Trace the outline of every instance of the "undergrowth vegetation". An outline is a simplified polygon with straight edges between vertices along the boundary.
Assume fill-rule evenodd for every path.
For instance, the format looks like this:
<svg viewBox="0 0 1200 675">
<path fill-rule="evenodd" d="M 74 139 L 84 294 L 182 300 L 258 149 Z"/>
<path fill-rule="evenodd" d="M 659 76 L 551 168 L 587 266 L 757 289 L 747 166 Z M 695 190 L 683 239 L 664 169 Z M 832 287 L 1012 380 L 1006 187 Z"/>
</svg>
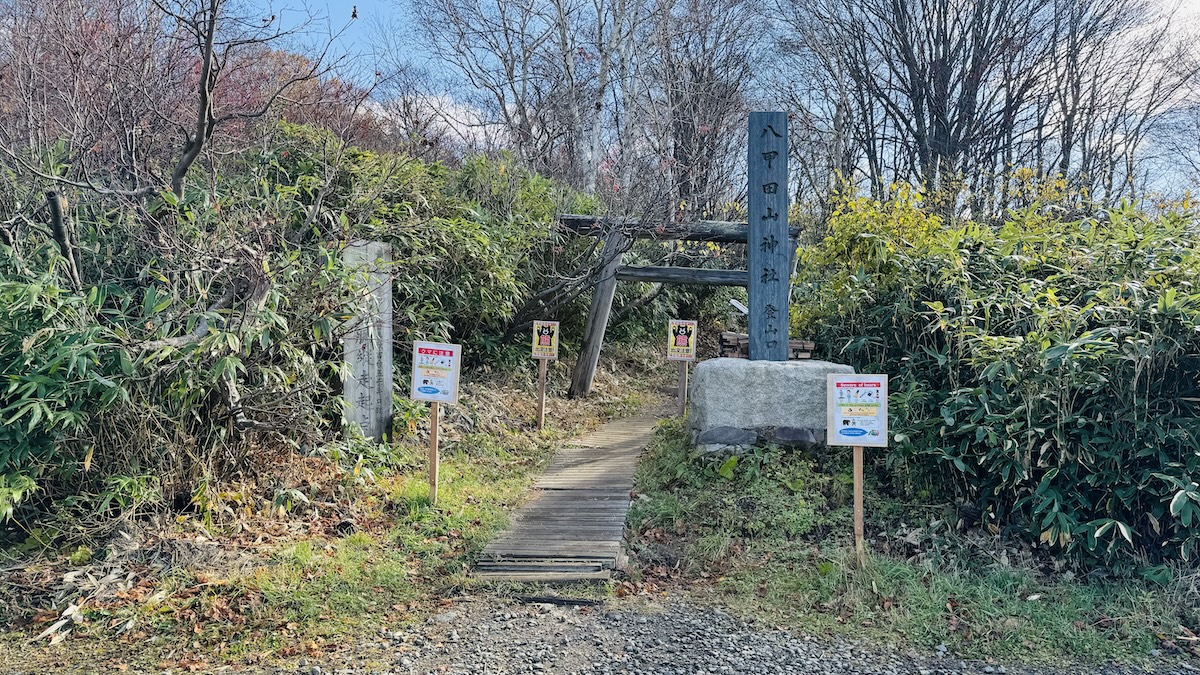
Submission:
<svg viewBox="0 0 1200 675">
<path fill-rule="evenodd" d="M 1127 205 L 1078 219 L 1066 218 L 1064 209 L 1040 204 L 1010 214 L 1004 223 L 947 222 L 923 209 L 917 196 L 904 193 L 888 204 L 862 199 L 846 201 L 832 216 L 826 240 L 802 252 L 793 318 L 795 333 L 816 340 L 825 357 L 890 376 L 893 441 L 880 471 L 893 491 L 917 500 L 968 503 L 1002 533 L 1025 538 L 1069 559 L 1167 583 L 1177 563 L 1192 563 L 1200 552 L 1200 324 L 1200 226 L 1187 208 L 1155 216 Z"/>
<path fill-rule="evenodd" d="M 769 446 L 748 450 L 735 461 L 692 450 L 683 421 L 663 423 L 639 472 L 629 522 L 631 546 L 647 583 L 697 582 L 740 610 L 809 632 L 836 632 L 948 651 L 966 657 L 1061 663 L 1067 660 L 1139 662 L 1153 649 L 1189 648 L 1189 627 L 1198 626 L 1196 575 L 1177 579 L 1165 587 L 1148 581 L 1090 579 L 1042 562 L 1029 549 L 983 527 L 961 529 L 956 508 L 909 505 L 887 495 L 887 486 L 868 480 L 866 496 L 869 555 L 867 569 L 858 570 L 853 552 L 850 462 L 848 453 L 834 450 L 800 451 Z"/>
<path fill-rule="evenodd" d="M 215 520 L 200 512 L 122 520 L 115 535 L 94 551 L 81 545 L 29 560 L 0 577 L 0 666 L 28 670 L 34 663 L 66 663 L 138 672 L 205 671 L 222 667 L 292 663 L 301 658 L 359 658 L 381 628 L 399 628 L 417 621 L 471 584 L 466 571 L 480 549 L 507 523 L 511 511 L 525 498 L 530 483 L 564 439 L 590 429 L 603 420 L 630 415 L 650 402 L 656 377 L 631 382 L 612 374 L 611 353 L 597 377 L 596 395 L 583 402 L 549 399 L 545 431 L 531 429 L 537 405 L 529 383 L 505 378 L 466 384 L 461 405 L 449 409 L 444 421 L 438 506 L 429 505 L 426 462 L 428 421 L 423 413 L 411 410 L 394 443 L 376 445 L 357 440 L 325 445 L 319 453 L 278 466 L 272 496 L 260 494 L 259 484 L 225 485 L 219 499 L 226 516 Z M 625 367 L 655 373 L 655 365 L 639 355 L 620 355 Z M 569 371 L 555 363 L 550 372 L 551 391 L 565 389 Z M 367 656 L 390 668 L 396 655 L 384 648 Z"/>
<path fill-rule="evenodd" d="M 587 242 L 567 240 L 552 227 L 555 211 L 591 209 L 574 195 L 504 159 L 470 159 L 454 170 L 394 154 L 377 154 L 347 146 L 328 132 L 283 123 L 262 147 L 235 156 L 181 199 L 169 191 L 140 204 L 83 189 L 43 197 L 39 190 L 63 187 L 0 173 L 0 388 L 0 515 L 18 541 L 38 529 L 38 541 L 104 536 L 123 519 L 162 505 L 221 518 L 221 484 L 265 477 L 290 454 L 310 455 L 341 435 L 340 340 L 366 288 L 363 274 L 342 264 L 342 247 L 357 239 L 381 240 L 392 246 L 396 344 L 427 338 L 463 341 L 471 362 L 510 370 L 516 362 L 506 333 L 519 307 L 555 276 L 555 266 L 588 259 Z M 66 171 L 51 155 L 45 173 Z M 403 382 L 407 361 L 398 358 L 398 380 Z"/>
</svg>

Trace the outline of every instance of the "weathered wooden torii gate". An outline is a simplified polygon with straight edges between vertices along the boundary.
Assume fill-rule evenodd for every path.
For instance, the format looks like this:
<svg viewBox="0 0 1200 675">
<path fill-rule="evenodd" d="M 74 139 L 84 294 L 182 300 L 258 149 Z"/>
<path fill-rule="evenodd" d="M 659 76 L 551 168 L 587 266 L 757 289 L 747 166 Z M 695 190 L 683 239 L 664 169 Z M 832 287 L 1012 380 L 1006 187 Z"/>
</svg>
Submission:
<svg viewBox="0 0 1200 675">
<path fill-rule="evenodd" d="M 788 360 L 790 279 L 797 246 L 796 231 L 788 226 L 787 114 L 780 112 L 762 112 L 749 115 L 747 164 L 748 172 L 747 222 L 702 221 L 689 223 L 648 223 L 569 214 L 559 216 L 560 225 L 580 235 L 605 237 L 598 279 L 593 294 L 581 352 L 574 371 L 568 396 L 585 397 L 591 390 L 618 281 L 625 281 L 747 286 L 750 300 L 750 359 L 784 361 Z M 748 244 L 748 271 L 654 266 L 624 266 L 621 259 L 631 240 L 638 238 Z"/>
<path fill-rule="evenodd" d="M 589 215 L 563 214 L 557 219 L 563 228 L 579 235 L 604 237 L 598 280 L 594 289 L 580 354 L 573 373 L 569 397 L 587 397 L 592 387 L 618 282 L 622 281 L 677 284 L 749 286 L 749 272 L 745 270 L 726 270 L 665 266 L 628 266 L 621 263 L 631 239 L 647 239 L 746 244 L 750 237 L 748 222 L 702 221 L 686 223 L 644 223 L 634 220 L 615 220 Z M 795 252 L 796 232 L 793 228 L 789 233 L 790 250 Z"/>
</svg>

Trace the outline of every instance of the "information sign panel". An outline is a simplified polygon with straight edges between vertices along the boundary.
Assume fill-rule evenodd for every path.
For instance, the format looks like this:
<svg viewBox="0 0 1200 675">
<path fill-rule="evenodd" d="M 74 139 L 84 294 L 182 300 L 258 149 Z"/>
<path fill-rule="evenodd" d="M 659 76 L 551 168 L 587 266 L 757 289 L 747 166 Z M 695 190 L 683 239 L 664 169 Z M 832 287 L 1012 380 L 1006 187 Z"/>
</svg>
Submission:
<svg viewBox="0 0 1200 675">
<path fill-rule="evenodd" d="M 410 399 L 417 400 L 452 404 L 457 402 L 459 391 L 459 378 L 461 363 L 461 345 L 418 341 L 414 343 L 411 391 Z"/>
<path fill-rule="evenodd" d="M 833 446 L 887 447 L 888 443 L 888 376 L 865 374 L 828 374 L 827 379 L 828 415 L 827 444 Z"/>
</svg>

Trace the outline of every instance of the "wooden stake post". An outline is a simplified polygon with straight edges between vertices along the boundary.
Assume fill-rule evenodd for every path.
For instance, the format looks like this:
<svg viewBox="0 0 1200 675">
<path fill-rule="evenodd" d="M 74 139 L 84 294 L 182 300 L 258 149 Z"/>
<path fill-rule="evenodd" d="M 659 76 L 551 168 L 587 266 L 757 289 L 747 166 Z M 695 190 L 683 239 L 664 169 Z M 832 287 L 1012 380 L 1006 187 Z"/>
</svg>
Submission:
<svg viewBox="0 0 1200 675">
<path fill-rule="evenodd" d="M 864 446 L 853 446 L 853 498 L 855 549 L 859 568 L 865 567 L 864 498 L 863 494 L 864 472 Z"/>
<path fill-rule="evenodd" d="M 558 321 L 533 321 L 532 358 L 539 360 L 538 398 L 537 417 L 537 428 L 540 433 L 544 427 L 544 418 L 547 374 L 549 361 L 558 358 L 559 335 L 560 325 Z"/>
<path fill-rule="evenodd" d="M 440 463 L 439 454 L 439 428 L 440 404 L 436 401 L 431 403 L 430 416 L 430 442 L 428 454 L 429 503 L 436 506 L 438 493 L 438 484 Z"/>
<path fill-rule="evenodd" d="M 689 361 L 679 361 L 679 377 L 678 381 L 679 401 L 679 415 L 683 417 L 686 413 L 688 398 Z"/>
<path fill-rule="evenodd" d="M 851 446 L 853 450 L 853 496 L 855 550 L 859 568 L 866 565 L 864 489 L 864 447 L 887 447 L 888 439 L 888 379 L 886 375 L 852 374 L 828 374 L 827 379 L 827 444 L 831 446 Z"/>
<path fill-rule="evenodd" d="M 431 505 L 436 505 L 438 497 L 439 469 L 439 434 L 441 403 L 457 403 L 462 350 L 460 345 L 418 341 L 414 343 L 412 377 L 410 399 L 431 402 L 430 417 L 430 442 L 428 456 L 429 500 Z"/>
<path fill-rule="evenodd" d="M 616 274 L 621 265 L 621 260 L 625 251 L 629 245 L 629 241 L 619 229 L 614 229 L 606 237 L 602 254 L 602 265 L 594 289 L 590 308 L 579 356 L 574 370 L 568 394 L 571 398 L 584 398 L 590 393 L 599 361 L 605 333 L 615 294 L 617 279 Z"/>
<path fill-rule="evenodd" d="M 688 394 L 688 371 L 689 363 L 695 360 L 698 335 L 698 325 L 696 321 L 671 319 L 668 324 L 667 360 L 679 362 L 678 395 L 680 417 L 686 414 Z"/>
<path fill-rule="evenodd" d="M 540 433 L 544 427 L 545 402 L 546 396 L 546 380 L 548 365 L 547 367 L 548 360 L 542 358 L 539 362 L 538 399 L 537 416 L 537 429 Z"/>
</svg>

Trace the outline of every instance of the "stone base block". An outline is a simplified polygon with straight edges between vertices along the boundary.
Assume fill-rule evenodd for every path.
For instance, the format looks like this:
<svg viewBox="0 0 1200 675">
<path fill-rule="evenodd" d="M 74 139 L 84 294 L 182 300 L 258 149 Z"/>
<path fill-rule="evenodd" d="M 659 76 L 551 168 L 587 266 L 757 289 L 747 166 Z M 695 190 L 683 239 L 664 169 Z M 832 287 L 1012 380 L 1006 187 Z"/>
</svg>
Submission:
<svg viewBox="0 0 1200 675">
<path fill-rule="evenodd" d="M 701 362 L 696 366 L 689 394 L 689 422 L 695 444 L 709 450 L 727 450 L 760 442 L 771 442 L 787 445 L 803 445 L 824 442 L 826 423 L 826 376 L 831 373 L 852 374 L 855 370 L 847 365 L 815 360 L 775 362 L 728 358 L 720 358 Z"/>
</svg>

